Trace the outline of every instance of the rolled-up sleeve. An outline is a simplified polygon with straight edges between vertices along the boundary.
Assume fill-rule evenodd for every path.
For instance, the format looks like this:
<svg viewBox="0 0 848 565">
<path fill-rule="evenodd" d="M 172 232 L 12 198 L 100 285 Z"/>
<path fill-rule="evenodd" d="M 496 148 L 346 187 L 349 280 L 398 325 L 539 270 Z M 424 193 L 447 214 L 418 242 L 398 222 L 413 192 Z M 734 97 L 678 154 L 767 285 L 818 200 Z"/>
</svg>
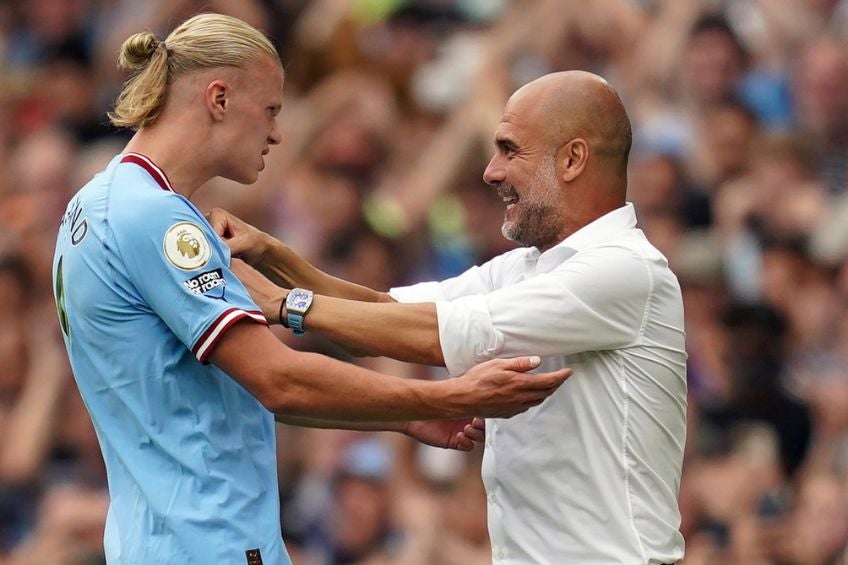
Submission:
<svg viewBox="0 0 848 565">
<path fill-rule="evenodd" d="M 451 301 L 436 301 L 440 343 L 446 367 L 451 376 L 460 375 L 476 364 L 497 357 L 504 347 L 503 334 L 497 330 L 491 314 L 492 310 L 486 295 L 474 295 Z"/>
<path fill-rule="evenodd" d="M 443 299 L 443 294 L 440 282 L 424 282 L 409 286 L 392 288 L 388 294 L 398 302 L 403 303 L 412 303 L 433 302 Z"/>
<path fill-rule="evenodd" d="M 492 262 L 479 266 L 475 266 L 458 276 L 439 282 L 424 282 L 409 286 L 392 288 L 389 293 L 397 302 L 407 303 L 436 302 L 440 344 L 447 368 L 451 376 L 459 375 L 478 362 L 475 358 L 488 359 L 493 357 L 502 344 L 494 338 L 493 325 L 486 301 L 486 295 L 494 288 L 491 278 Z"/>
<path fill-rule="evenodd" d="M 618 248 L 604 248 L 578 254 L 550 273 L 541 274 L 507 287 L 484 294 L 437 302 L 440 339 L 446 365 L 451 375 L 462 374 L 474 365 L 493 358 L 526 355 L 550 356 L 628 347 L 638 341 L 650 301 L 652 282 L 649 261 L 630 250 Z"/>
</svg>

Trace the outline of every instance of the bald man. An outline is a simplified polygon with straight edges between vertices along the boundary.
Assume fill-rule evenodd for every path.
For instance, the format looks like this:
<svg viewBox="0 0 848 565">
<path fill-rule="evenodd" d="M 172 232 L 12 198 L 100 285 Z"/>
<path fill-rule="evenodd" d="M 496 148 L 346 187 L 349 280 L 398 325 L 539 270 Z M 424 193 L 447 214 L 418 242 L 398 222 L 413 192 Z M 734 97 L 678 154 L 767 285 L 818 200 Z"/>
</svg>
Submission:
<svg viewBox="0 0 848 565">
<path fill-rule="evenodd" d="M 683 558 L 678 497 L 685 437 L 686 395 L 683 309 L 679 285 L 667 262 L 636 227 L 634 208 L 626 202 L 626 171 L 632 131 L 620 98 L 604 79 L 584 71 L 549 74 L 521 88 L 509 100 L 494 136 L 495 152 L 483 175 L 506 204 L 502 235 L 523 245 L 451 279 L 378 292 L 333 278 L 300 259 L 290 248 L 222 211 L 212 213 L 212 224 L 236 253 L 283 286 L 283 290 L 244 264 L 234 267 L 268 318 L 324 335 L 351 349 L 423 364 L 444 365 L 453 376 L 486 359 L 539 353 L 543 370 L 572 366 L 576 375 L 540 405 L 511 420 L 475 420 L 456 434 L 477 441 L 485 439 L 483 478 L 487 493 L 489 530 L 495 564 L 669 564 Z M 292 296 L 309 297 L 311 308 L 292 302 Z"/>
</svg>

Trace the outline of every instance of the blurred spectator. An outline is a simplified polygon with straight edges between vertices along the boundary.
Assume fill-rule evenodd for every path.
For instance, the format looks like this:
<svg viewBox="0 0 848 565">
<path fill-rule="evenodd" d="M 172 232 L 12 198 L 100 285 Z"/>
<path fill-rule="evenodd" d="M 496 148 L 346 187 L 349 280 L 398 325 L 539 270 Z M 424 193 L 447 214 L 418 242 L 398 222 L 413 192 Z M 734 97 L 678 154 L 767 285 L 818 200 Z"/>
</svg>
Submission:
<svg viewBox="0 0 848 565">
<path fill-rule="evenodd" d="M 785 376 L 787 324 L 783 316 L 768 305 L 731 305 L 723 318 L 728 330 L 726 356 L 728 367 L 729 388 L 726 396 L 718 405 L 702 407 L 700 425 L 703 432 L 721 445 L 726 445 L 739 424 L 762 423 L 769 432 L 775 434 L 776 448 L 783 471 L 791 477 L 801 464 L 808 449 L 812 432 L 809 412 L 805 406 L 786 392 L 781 381 Z"/>
<path fill-rule="evenodd" d="M 838 193 L 845 191 L 848 180 L 848 159 L 846 149 L 848 145 L 848 52 L 844 43 L 833 38 L 823 37 L 815 40 L 805 47 L 799 58 L 795 72 L 795 96 L 799 130 L 810 137 L 816 148 L 816 170 L 831 192 Z"/>
</svg>

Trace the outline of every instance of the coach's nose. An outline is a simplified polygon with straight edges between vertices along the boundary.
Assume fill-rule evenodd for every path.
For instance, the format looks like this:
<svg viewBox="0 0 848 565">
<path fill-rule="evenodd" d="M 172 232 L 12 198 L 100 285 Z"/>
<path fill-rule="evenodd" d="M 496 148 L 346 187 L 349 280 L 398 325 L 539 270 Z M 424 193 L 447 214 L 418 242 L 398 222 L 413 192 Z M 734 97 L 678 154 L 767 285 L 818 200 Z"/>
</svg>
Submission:
<svg viewBox="0 0 848 565">
<path fill-rule="evenodd" d="M 488 164 L 483 174 L 483 181 L 490 185 L 504 182 L 506 178 L 506 169 L 504 157 L 498 153 L 495 153 Z"/>
</svg>

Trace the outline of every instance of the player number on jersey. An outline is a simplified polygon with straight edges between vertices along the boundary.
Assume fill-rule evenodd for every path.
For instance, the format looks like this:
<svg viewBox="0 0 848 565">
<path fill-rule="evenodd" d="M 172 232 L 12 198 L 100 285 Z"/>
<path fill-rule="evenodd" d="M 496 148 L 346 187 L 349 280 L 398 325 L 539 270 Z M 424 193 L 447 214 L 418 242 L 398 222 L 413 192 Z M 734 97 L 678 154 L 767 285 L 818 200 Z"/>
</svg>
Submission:
<svg viewBox="0 0 848 565">
<path fill-rule="evenodd" d="M 68 337 L 70 337 L 70 329 L 65 305 L 63 281 L 63 273 L 62 269 L 63 263 L 63 257 L 60 257 L 58 263 L 56 271 L 55 288 L 55 300 L 60 323 L 63 333 Z"/>
</svg>

